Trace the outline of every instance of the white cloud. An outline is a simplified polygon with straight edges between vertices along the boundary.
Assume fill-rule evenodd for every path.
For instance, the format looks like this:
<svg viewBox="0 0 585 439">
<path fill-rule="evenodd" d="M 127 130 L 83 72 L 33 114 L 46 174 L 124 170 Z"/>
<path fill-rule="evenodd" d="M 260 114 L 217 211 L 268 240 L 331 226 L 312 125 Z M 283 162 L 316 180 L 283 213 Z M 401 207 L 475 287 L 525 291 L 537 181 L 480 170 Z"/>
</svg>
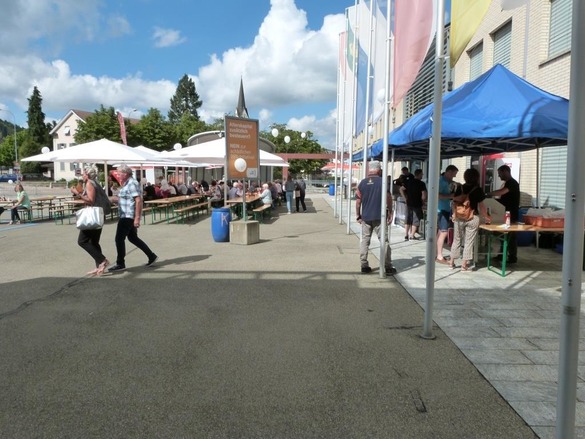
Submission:
<svg viewBox="0 0 585 439">
<path fill-rule="evenodd" d="M 159 27 L 155 27 L 152 38 L 155 42 L 155 47 L 160 48 L 175 46 L 179 45 L 187 41 L 185 37 L 181 37 L 180 31 L 172 29 L 164 29 Z"/>
<path fill-rule="evenodd" d="M 158 108 L 164 115 L 168 111 L 169 101 L 176 89 L 176 78 L 153 80 L 144 79 L 140 71 L 129 72 L 121 78 L 79 71 L 83 66 L 75 65 L 75 73 L 67 60 L 61 59 L 60 53 L 65 44 L 101 40 L 137 33 L 124 16 L 117 14 L 102 14 L 103 0 L 13 0 L 5 4 L 0 19 L 0 104 L 17 103 L 17 118 L 23 119 L 33 87 L 38 85 L 43 97 L 43 109 L 49 118 L 59 118 L 71 108 L 95 110 L 102 104 L 119 108 L 138 108 L 144 112 L 151 107 Z M 310 130 L 326 146 L 333 145 L 335 129 L 334 118 L 330 115 L 294 114 L 292 108 L 318 103 L 328 109 L 335 107 L 338 46 L 338 35 L 345 27 L 343 14 L 327 16 L 318 30 L 309 29 L 305 12 L 296 8 L 294 0 L 271 0 L 271 8 L 250 45 L 230 49 L 222 53 L 210 55 L 208 64 L 191 73 L 203 102 L 200 114 L 204 120 L 209 121 L 235 111 L 240 78 L 244 80 L 247 107 L 251 115 L 260 119 L 262 129 L 273 122 L 286 123 L 293 129 Z M 168 47 L 186 42 L 180 30 L 160 28 L 156 28 L 152 38 L 157 47 Z"/>
<path fill-rule="evenodd" d="M 305 12 L 296 8 L 294 0 L 271 0 L 271 9 L 261 25 L 257 36 L 251 46 L 234 48 L 223 53 L 220 57 L 215 54 L 211 57 L 209 64 L 199 69 L 196 85 L 204 103 L 205 114 L 219 117 L 235 106 L 240 77 L 243 77 L 248 110 L 253 114 L 259 108 L 276 110 L 300 104 L 315 103 L 335 102 L 337 82 L 338 36 L 345 26 L 344 17 L 340 14 L 325 17 L 322 27 L 316 31 L 308 29 Z M 326 138 L 329 143 L 334 141 L 335 125 L 328 116 L 323 120 L 311 120 L 310 130 L 315 133 L 317 138 Z M 287 124 L 292 128 L 291 124 L 305 119 L 291 119 Z M 266 120 L 266 123 L 283 122 Z"/>
</svg>

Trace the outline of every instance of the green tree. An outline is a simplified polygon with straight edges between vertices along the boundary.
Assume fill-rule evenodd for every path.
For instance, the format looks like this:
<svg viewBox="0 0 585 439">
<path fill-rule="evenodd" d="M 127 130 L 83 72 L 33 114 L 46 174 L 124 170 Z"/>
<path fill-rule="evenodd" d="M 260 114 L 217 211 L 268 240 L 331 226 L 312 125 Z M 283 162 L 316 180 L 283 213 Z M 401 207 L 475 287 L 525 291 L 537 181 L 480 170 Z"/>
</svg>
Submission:
<svg viewBox="0 0 585 439">
<path fill-rule="evenodd" d="M 183 114 L 187 113 L 199 120 L 198 109 L 201 107 L 202 103 L 196 89 L 194 81 L 185 74 L 179 81 L 175 94 L 170 101 L 170 109 L 168 114 L 168 118 L 171 123 L 175 124 L 179 123 Z"/>
<path fill-rule="evenodd" d="M 15 160 L 14 139 L 14 133 L 4 137 L 0 145 L 0 166 L 12 168 Z M 16 136 L 17 142 L 17 147 L 19 151 L 19 159 L 20 157 L 20 146 L 24 143 L 27 138 L 27 132 L 21 128 L 19 132 L 17 125 L 17 131 Z"/>
<path fill-rule="evenodd" d="M 35 85 L 32 95 L 28 100 L 29 104 L 27 114 L 27 119 L 28 127 L 26 139 L 19 147 L 19 158 L 27 157 L 41 153 L 42 147 L 50 145 L 51 141 L 48 126 L 45 122 L 45 115 L 42 109 L 42 97 L 40 92 Z M 42 170 L 39 162 L 21 162 L 21 173 L 38 173 Z"/>
<path fill-rule="evenodd" d="M 155 108 L 150 108 L 147 113 L 135 127 L 137 134 L 137 138 L 140 139 L 143 145 L 160 151 L 171 149 L 173 145 L 179 141 L 176 131 L 171 123 L 167 122 L 159 110 Z"/>
<path fill-rule="evenodd" d="M 75 134 L 75 142 L 78 144 L 85 143 L 104 138 L 117 142 L 121 142 L 120 127 L 113 107 L 106 108 L 101 104 L 100 109 L 96 110 L 93 114 L 87 117 L 84 123 L 79 124 Z"/>
<path fill-rule="evenodd" d="M 208 130 L 208 126 L 203 121 L 199 120 L 190 114 L 188 113 L 184 113 L 181 118 L 179 122 L 174 126 L 177 140 L 183 145 L 186 145 L 189 138 L 194 135 Z"/>
<path fill-rule="evenodd" d="M 328 151 L 322 147 L 313 137 L 313 133 L 308 130 L 303 137 L 301 132 L 288 129 L 285 124 L 276 124 L 272 127 L 278 129 L 279 133 L 277 137 L 272 136 L 271 132 L 262 131 L 259 135 L 269 140 L 275 144 L 276 149 L 275 153 L 324 153 Z M 311 174 L 320 173 L 320 169 L 327 163 L 327 160 L 299 159 L 289 160 L 289 165 L 288 172 L 293 174 L 299 174 L 303 172 L 307 174 Z M 291 139 L 288 143 L 284 142 L 287 136 Z"/>
</svg>

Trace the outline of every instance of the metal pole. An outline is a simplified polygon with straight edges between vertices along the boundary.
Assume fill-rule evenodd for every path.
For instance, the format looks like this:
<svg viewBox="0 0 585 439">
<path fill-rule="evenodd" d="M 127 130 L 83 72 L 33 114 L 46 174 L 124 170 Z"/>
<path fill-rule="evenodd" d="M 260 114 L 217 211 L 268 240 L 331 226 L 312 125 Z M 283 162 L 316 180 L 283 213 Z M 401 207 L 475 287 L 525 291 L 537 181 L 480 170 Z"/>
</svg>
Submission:
<svg viewBox="0 0 585 439">
<path fill-rule="evenodd" d="M 585 199 L 584 189 L 585 185 L 585 176 L 582 170 L 585 163 L 585 152 L 580 144 L 585 135 L 585 127 L 582 122 L 585 115 L 585 89 L 578 84 L 585 71 L 585 28 L 585 4 L 580 1 L 573 1 L 569 120 L 566 189 L 564 251 L 562 269 L 562 288 L 558 388 L 556 409 L 556 438 L 575 438 L 575 418 L 578 366 L 581 301 L 583 250 L 583 226 Z"/>
<path fill-rule="evenodd" d="M 436 37 L 436 54 L 435 61 L 433 125 L 432 138 L 430 142 L 429 159 L 429 195 L 427 213 L 428 211 L 428 236 L 426 240 L 426 303 L 424 325 L 422 337 L 428 339 L 435 339 L 432 332 L 434 291 L 436 244 L 436 230 L 438 206 L 440 153 L 442 120 L 442 86 L 443 56 L 444 0 L 438 0 L 437 32 Z"/>
</svg>

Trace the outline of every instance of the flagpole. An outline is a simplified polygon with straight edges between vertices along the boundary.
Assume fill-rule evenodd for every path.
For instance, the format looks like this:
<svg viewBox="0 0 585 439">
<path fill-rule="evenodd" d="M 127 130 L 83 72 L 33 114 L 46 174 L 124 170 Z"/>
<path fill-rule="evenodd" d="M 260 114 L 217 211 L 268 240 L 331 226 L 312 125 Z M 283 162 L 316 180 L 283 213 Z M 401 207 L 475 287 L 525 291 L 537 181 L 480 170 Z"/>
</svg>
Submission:
<svg viewBox="0 0 585 439">
<path fill-rule="evenodd" d="M 379 260 L 380 262 L 380 270 L 379 275 L 381 279 L 386 275 L 385 270 L 386 264 L 385 257 L 384 244 L 389 234 L 387 206 L 388 178 L 388 158 L 389 136 L 389 123 L 391 99 L 391 78 L 390 74 L 392 63 L 392 42 L 391 33 L 392 1 L 387 1 L 386 40 L 385 74 L 384 107 L 382 170 L 382 174 L 383 178 L 382 183 L 381 217 L 380 248 Z"/>
<path fill-rule="evenodd" d="M 436 40 L 436 55 L 435 60 L 433 124 L 432 137 L 430 141 L 429 160 L 429 195 L 427 211 L 428 221 L 428 236 L 426 240 L 426 302 L 424 324 L 422 338 L 431 339 L 435 338 L 432 331 L 435 270 L 436 246 L 436 232 L 438 205 L 438 194 L 439 174 L 442 119 L 442 75 L 444 58 L 443 51 L 444 29 L 444 19 L 445 9 L 444 0 L 438 0 L 438 6 Z"/>
<path fill-rule="evenodd" d="M 351 130 L 352 134 L 349 147 L 348 145 L 349 159 L 348 157 L 349 162 L 348 181 L 346 197 L 347 199 L 347 218 L 346 225 L 347 223 L 346 233 L 351 234 L 351 197 L 352 175 L 351 170 L 353 165 L 352 161 L 353 149 L 353 133 L 355 133 L 356 124 L 355 119 L 357 95 L 357 68 L 358 64 L 359 50 L 357 50 L 353 57 L 354 66 L 352 99 L 353 103 L 352 107 L 353 111 L 352 120 L 352 128 Z M 355 51 L 357 40 L 357 35 L 359 31 L 359 27 L 358 20 L 359 18 L 357 5 L 359 0 L 355 0 L 355 23 L 357 28 L 353 36 L 353 47 Z M 343 172 L 342 174 L 342 187 L 343 185 Z M 341 216 L 340 221 L 341 223 Z"/>
<path fill-rule="evenodd" d="M 338 76 L 337 87 L 338 91 L 337 98 L 337 120 L 335 156 L 334 177 L 334 219 L 338 214 L 338 207 L 337 184 L 338 173 L 339 153 L 339 149 L 340 143 L 343 144 L 343 128 L 345 124 L 345 81 L 345 75 L 343 75 L 343 82 L 342 77 L 341 58 L 338 67 Z M 342 48 L 343 34 L 339 33 L 339 47 Z M 343 96 L 341 93 L 342 85 L 343 83 Z M 340 59 L 341 57 L 341 49 L 340 51 Z M 344 63 L 345 65 L 345 58 Z"/>
<path fill-rule="evenodd" d="M 363 161 L 362 178 L 366 178 L 367 174 L 368 148 L 369 133 L 368 127 L 370 115 L 370 107 L 371 79 L 372 71 L 371 73 L 372 45 L 373 23 L 373 12 L 374 0 L 370 0 L 370 9 L 369 32 L 368 44 L 367 63 L 366 85 L 365 108 L 365 116 L 363 136 L 363 143 L 362 141 L 363 149 Z"/>
</svg>

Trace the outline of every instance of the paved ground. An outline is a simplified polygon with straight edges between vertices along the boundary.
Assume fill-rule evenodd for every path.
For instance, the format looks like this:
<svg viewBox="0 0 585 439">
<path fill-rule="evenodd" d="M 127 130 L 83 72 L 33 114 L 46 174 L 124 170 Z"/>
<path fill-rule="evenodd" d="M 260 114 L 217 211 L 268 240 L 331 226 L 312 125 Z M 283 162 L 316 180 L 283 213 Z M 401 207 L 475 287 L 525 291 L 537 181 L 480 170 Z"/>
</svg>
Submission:
<svg viewBox="0 0 585 439">
<path fill-rule="evenodd" d="M 560 273 L 560 257 L 547 250 L 554 260 L 534 270 L 535 261 L 504 279 L 484 269 L 470 274 L 437 269 L 435 341 L 421 340 L 423 311 L 417 302 L 424 300 L 424 242 L 403 242 L 402 229 L 393 228 L 394 261 L 400 273 L 394 280 L 359 274 L 358 239 L 333 217 L 332 196 L 309 195 L 309 213 L 278 216 L 261 227 L 261 243 L 248 246 L 212 242 L 209 216 L 186 225 L 148 224 L 139 233 L 161 258 L 154 268 L 143 268 L 146 257 L 130 245 L 126 272 L 94 279 L 83 275 L 93 266 L 89 257 L 76 244 L 76 227 L 46 223 L 8 227 L 5 212 L 0 227 L 2 274 L 0 281 L 0 428 L 3 437 L 119 437 L 412 438 L 514 438 L 553 437 Z M 106 225 L 102 239 L 105 255 L 114 260 L 114 224 Z M 579 402 L 578 426 L 583 426 L 582 406 Z"/>
</svg>

